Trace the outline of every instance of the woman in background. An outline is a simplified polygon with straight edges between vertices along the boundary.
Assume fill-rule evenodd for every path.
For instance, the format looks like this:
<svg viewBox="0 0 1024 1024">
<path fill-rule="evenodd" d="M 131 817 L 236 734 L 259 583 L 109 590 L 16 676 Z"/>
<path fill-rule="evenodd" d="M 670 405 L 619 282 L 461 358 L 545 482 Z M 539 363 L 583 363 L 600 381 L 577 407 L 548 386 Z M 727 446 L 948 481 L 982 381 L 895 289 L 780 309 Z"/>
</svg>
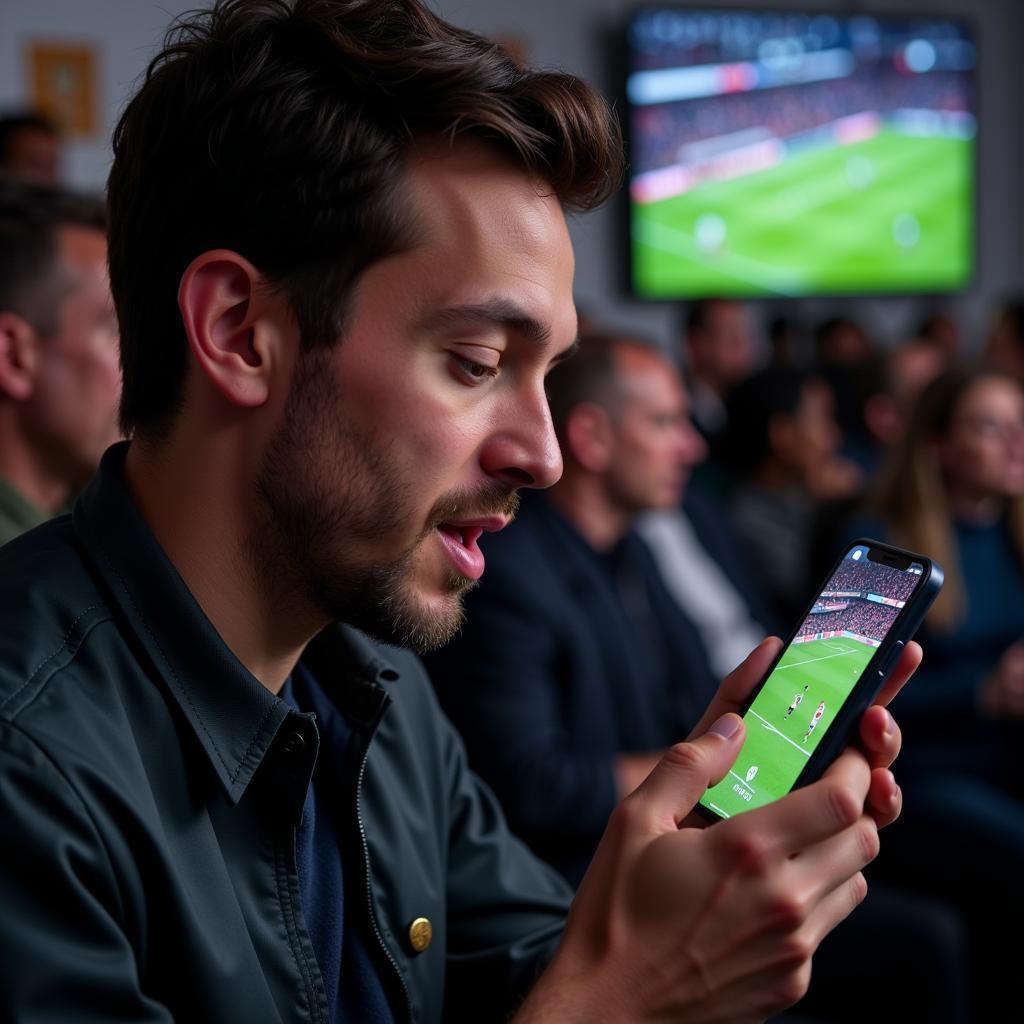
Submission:
<svg viewBox="0 0 1024 1024">
<path fill-rule="evenodd" d="M 1024 771 L 1020 770 L 1024 732 L 1024 394 L 1017 380 L 989 371 L 952 370 L 924 389 L 913 409 L 905 436 L 893 451 L 874 503 L 875 519 L 861 531 L 929 555 L 945 568 L 946 583 L 921 632 L 926 658 L 917 676 L 898 698 L 894 710 L 903 727 L 904 749 L 899 762 L 906 807 L 878 868 L 887 878 L 954 901 L 969 920 L 979 1020 L 995 1019 L 1000 1002 L 1010 996 L 1019 968 L 1015 942 L 1006 942 L 1007 926 L 1024 914 L 1024 896 L 1016 878 L 1024 859 Z"/>
<path fill-rule="evenodd" d="M 906 434 L 892 455 L 874 504 L 883 532 L 895 543 L 933 556 L 946 570 L 946 583 L 925 624 L 927 665 L 901 700 L 900 713 L 912 715 L 912 748 L 930 747 L 931 767 L 953 763 L 969 738 L 990 742 L 999 725 L 1018 726 L 1024 719 L 1024 400 L 1024 393 L 1016 380 L 993 373 L 958 370 L 944 374 L 925 389 L 913 411 Z M 951 744 L 950 730 L 955 728 L 956 742 Z"/>
</svg>

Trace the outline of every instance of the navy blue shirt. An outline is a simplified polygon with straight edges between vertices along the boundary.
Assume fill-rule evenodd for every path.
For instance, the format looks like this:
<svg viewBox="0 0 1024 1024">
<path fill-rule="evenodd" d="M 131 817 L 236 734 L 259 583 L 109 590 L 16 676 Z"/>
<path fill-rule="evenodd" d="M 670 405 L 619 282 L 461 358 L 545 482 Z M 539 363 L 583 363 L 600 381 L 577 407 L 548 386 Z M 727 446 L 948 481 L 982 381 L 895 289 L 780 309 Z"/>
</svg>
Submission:
<svg viewBox="0 0 1024 1024">
<path fill-rule="evenodd" d="M 347 756 L 352 735 L 344 718 L 301 662 L 282 688 L 281 696 L 292 708 L 314 715 L 320 738 L 319 756 L 305 800 L 302 822 L 296 837 L 296 858 L 303 912 L 325 985 L 331 1024 L 394 1024 L 388 1001 L 361 934 L 344 912 L 345 894 L 342 848 L 343 802 L 350 788 L 342 783 L 351 769 Z"/>
</svg>

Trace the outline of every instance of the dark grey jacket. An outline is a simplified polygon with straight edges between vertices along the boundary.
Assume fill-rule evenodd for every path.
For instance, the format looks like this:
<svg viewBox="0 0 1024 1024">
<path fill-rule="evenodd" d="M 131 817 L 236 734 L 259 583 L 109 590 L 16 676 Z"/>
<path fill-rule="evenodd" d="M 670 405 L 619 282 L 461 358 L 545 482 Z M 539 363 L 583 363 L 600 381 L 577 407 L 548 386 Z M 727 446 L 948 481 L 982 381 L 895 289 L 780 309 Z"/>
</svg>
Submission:
<svg viewBox="0 0 1024 1024">
<path fill-rule="evenodd" d="M 316 725 L 267 691 L 224 645 L 139 515 L 122 484 L 124 445 L 112 449 L 73 511 L 0 549 L 0 1019 L 22 1022 L 314 1022 L 328 1019 L 323 986 L 301 910 L 295 863 L 295 830 L 317 753 Z M 398 1020 L 503 1020 L 548 958 L 561 932 L 571 893 L 508 832 L 492 795 L 467 771 L 462 745 L 438 708 L 415 657 L 379 646 L 341 625 L 320 634 L 303 656 L 345 715 L 355 735 L 350 771 L 336 782 L 351 825 L 343 853 L 349 885 L 345 913 L 358 915 Z M 417 953 L 409 927 L 419 917 L 431 921 L 433 941 Z"/>
</svg>

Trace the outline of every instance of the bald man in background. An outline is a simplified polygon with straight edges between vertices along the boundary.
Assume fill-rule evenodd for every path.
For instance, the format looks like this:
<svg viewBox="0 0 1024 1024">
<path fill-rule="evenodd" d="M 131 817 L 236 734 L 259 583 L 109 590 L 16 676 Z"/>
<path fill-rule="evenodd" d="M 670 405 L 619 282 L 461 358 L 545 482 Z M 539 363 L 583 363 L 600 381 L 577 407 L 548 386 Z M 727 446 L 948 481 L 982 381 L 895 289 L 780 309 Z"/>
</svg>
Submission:
<svg viewBox="0 0 1024 1024">
<path fill-rule="evenodd" d="M 90 478 L 107 446 L 118 438 L 117 408 L 120 392 L 117 331 L 107 275 L 103 206 L 96 200 L 55 189 L 6 182 L 0 186 L 0 543 L 4 543 L 62 510 L 76 491 Z"/>
</svg>

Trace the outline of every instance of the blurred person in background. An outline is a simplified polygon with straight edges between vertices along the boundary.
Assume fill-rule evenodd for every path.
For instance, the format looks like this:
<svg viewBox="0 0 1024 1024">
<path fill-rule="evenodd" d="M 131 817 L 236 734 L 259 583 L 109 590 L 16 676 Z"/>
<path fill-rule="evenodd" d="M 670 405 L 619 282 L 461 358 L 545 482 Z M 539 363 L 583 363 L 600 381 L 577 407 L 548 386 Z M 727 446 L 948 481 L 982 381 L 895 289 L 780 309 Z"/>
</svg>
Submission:
<svg viewBox="0 0 1024 1024">
<path fill-rule="evenodd" d="M 894 450 L 867 519 L 855 527 L 856 534 L 879 537 L 934 557 L 946 570 L 946 582 L 920 633 L 929 657 L 913 687 L 900 699 L 898 712 L 906 725 L 903 751 L 908 814 L 882 867 L 900 881 L 957 901 L 971 924 L 977 979 L 975 988 L 984 1001 L 977 1019 L 992 1020 L 1008 1005 L 1017 971 L 1016 943 L 1005 941 L 1005 922 L 1020 920 L 1024 904 L 1017 885 L 999 885 L 999 898 L 989 898 L 979 888 L 980 879 L 1013 879 L 1024 861 L 1024 788 L 1018 762 L 1024 737 L 1024 392 L 1015 379 L 987 370 L 956 370 L 941 375 L 924 389 L 912 411 L 905 435 Z M 943 834 L 950 820 L 958 823 L 956 837 Z"/>
<path fill-rule="evenodd" d="M 936 348 L 947 364 L 952 364 L 960 358 L 963 347 L 963 333 L 960 323 L 951 311 L 944 309 L 936 309 L 925 316 L 914 333 L 914 337 Z"/>
<path fill-rule="evenodd" d="M 117 326 L 107 277 L 104 209 L 100 201 L 60 190 L 9 182 L 0 183 L 0 544 L 56 514 L 93 473 L 105 448 L 118 439 L 117 406 L 120 393 Z"/>
<path fill-rule="evenodd" d="M 1024 299 L 1014 298 L 1004 303 L 996 314 L 989 337 L 985 357 L 986 363 L 992 368 L 1010 375 L 1019 381 L 1024 382 Z"/>
<path fill-rule="evenodd" d="M 31 112 L 22 112 L 0 117 L 0 177 L 42 185 L 57 185 L 59 178 L 59 135 L 56 125 L 47 117 Z"/>
<path fill-rule="evenodd" d="M 829 319 L 818 325 L 813 335 L 813 369 L 827 384 L 833 396 L 835 419 L 842 432 L 844 445 L 857 435 L 859 415 L 857 385 L 857 378 L 870 364 L 876 353 L 876 347 L 863 324 L 848 314 Z"/>
<path fill-rule="evenodd" d="M 869 490 L 893 447 L 898 444 L 905 431 L 907 418 L 915 400 L 923 388 L 946 368 L 947 360 L 943 351 L 925 339 L 913 338 L 904 344 L 874 356 L 865 364 L 850 372 L 854 419 L 844 432 L 841 454 L 859 467 L 864 476 L 865 489 Z M 838 549 L 848 534 L 851 519 L 862 513 L 864 493 L 859 489 L 831 501 L 823 502 L 814 521 L 811 557 L 811 575 L 813 579 L 823 577 L 834 562 Z"/>
<path fill-rule="evenodd" d="M 780 314 L 772 317 L 769 322 L 767 332 L 770 356 L 769 360 L 771 365 L 780 366 L 790 366 L 799 363 L 799 334 L 796 323 L 792 317 L 784 314 Z"/>
<path fill-rule="evenodd" d="M 820 324 L 814 332 L 814 351 L 817 364 L 821 369 L 849 369 L 862 365 L 869 360 L 874 351 L 874 347 L 863 325 L 853 317 L 844 315 L 831 318 Z"/>
<path fill-rule="evenodd" d="M 722 446 L 722 458 L 738 480 L 732 495 L 732 522 L 751 564 L 760 568 L 777 613 L 789 622 L 804 609 L 812 585 L 810 559 L 812 531 L 819 504 L 857 494 L 862 483 L 862 472 L 852 463 L 838 454 L 842 438 L 835 416 L 832 393 L 822 378 L 792 368 L 776 367 L 765 369 L 732 390 L 728 405 L 729 428 Z"/>
<path fill-rule="evenodd" d="M 740 302 L 722 299 L 708 299 L 692 303 L 687 316 L 684 343 L 684 363 L 690 388 L 693 422 L 705 439 L 712 442 L 725 431 L 727 421 L 726 400 L 731 389 L 754 371 L 759 358 L 758 344 L 751 321 L 749 309 Z"/>
<path fill-rule="evenodd" d="M 850 373 L 851 416 L 849 422 L 840 425 L 844 432 L 842 454 L 857 464 L 869 480 L 873 478 L 889 450 L 902 437 L 909 412 L 918 395 L 928 383 L 949 367 L 944 351 L 927 340 L 916 337 L 888 351 L 874 355 Z"/>
</svg>

